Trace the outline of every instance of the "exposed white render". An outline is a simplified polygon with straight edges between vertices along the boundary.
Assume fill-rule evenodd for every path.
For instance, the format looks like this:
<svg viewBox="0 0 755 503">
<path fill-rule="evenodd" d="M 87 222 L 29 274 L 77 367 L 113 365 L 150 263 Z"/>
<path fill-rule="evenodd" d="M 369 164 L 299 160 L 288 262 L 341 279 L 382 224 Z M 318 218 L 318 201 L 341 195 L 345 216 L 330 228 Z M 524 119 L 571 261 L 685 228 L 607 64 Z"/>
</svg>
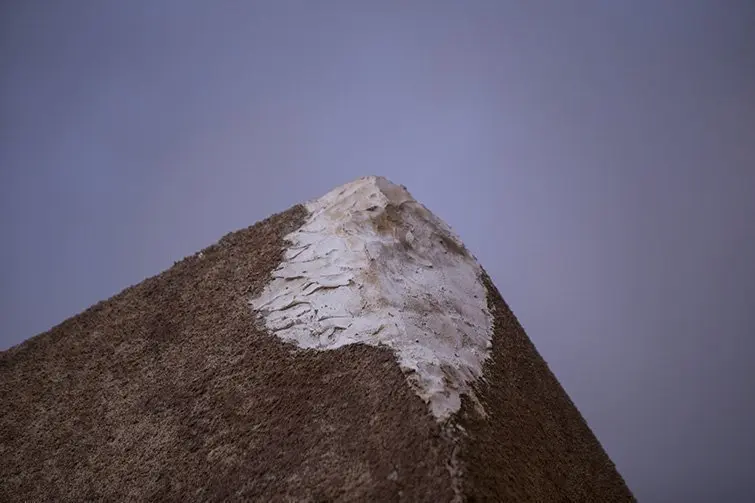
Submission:
<svg viewBox="0 0 755 503">
<path fill-rule="evenodd" d="M 413 198 L 406 189 L 380 177 L 364 177 L 335 189 L 319 199 L 306 203 L 310 215 L 303 227 L 285 237 L 291 244 L 267 288 L 250 303 L 262 315 L 266 327 L 283 340 L 293 342 L 300 347 L 330 350 L 352 343 L 387 346 L 393 350 L 412 387 L 427 403 L 438 420 L 446 419 L 460 408 L 460 394 L 470 394 L 469 383 L 482 375 L 482 366 L 491 348 L 492 318 L 487 306 L 486 290 L 481 280 L 482 268 L 449 227 Z"/>
</svg>

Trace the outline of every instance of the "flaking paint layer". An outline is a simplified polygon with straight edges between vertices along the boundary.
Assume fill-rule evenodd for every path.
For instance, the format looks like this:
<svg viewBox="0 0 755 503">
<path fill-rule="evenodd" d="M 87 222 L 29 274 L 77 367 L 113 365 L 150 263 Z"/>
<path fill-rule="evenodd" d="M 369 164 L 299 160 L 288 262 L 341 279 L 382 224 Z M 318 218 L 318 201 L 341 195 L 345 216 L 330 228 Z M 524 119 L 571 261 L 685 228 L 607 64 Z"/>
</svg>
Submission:
<svg viewBox="0 0 755 503">
<path fill-rule="evenodd" d="M 261 315 L 266 327 L 283 340 L 295 343 L 298 347 L 331 350 L 350 344 L 384 345 L 392 349 L 411 386 L 428 405 L 438 421 L 446 419 L 459 409 L 461 395 L 472 393 L 469 384 L 482 375 L 482 366 L 491 348 L 492 318 L 487 306 L 486 290 L 481 280 L 482 268 L 449 227 L 413 198 L 406 189 L 380 177 L 364 177 L 342 186 L 307 204 L 310 215 L 304 226 L 285 237 L 291 246 L 286 250 L 283 261 L 260 296 L 251 300 L 251 304 Z"/>
</svg>

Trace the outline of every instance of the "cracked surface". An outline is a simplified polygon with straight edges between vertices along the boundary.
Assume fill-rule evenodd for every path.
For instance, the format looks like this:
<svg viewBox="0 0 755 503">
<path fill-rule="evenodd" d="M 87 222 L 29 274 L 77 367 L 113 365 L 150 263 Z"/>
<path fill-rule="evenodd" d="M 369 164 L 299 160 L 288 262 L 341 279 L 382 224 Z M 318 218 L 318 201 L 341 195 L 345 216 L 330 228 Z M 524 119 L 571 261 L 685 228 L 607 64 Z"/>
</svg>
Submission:
<svg viewBox="0 0 755 503">
<path fill-rule="evenodd" d="M 448 502 L 455 498 L 447 467 L 452 448 L 424 403 L 409 387 L 390 349 L 353 344 L 333 351 L 298 351 L 257 327 L 247 299 L 259 293 L 282 258 L 283 236 L 302 225 L 307 212 L 299 206 L 223 238 L 220 242 L 46 332 L 0 354 L 0 501 L 127 501 L 224 502 L 228 501 L 295 502 Z"/>
<path fill-rule="evenodd" d="M 298 206 L 229 235 L 210 247 L 0 355 L 0 501 L 335 501 L 424 502 L 493 501 L 536 502 L 555 501 L 606 502 L 635 501 L 615 468 L 488 278 L 483 277 L 494 325 L 492 354 L 484 363 L 484 378 L 474 381 L 475 397 L 487 412 L 481 416 L 471 395 L 462 395 L 462 408 L 448 423 L 440 424 L 408 384 L 391 348 L 352 343 L 330 351 L 298 350 L 257 326 L 248 302 L 261 294 L 284 255 L 284 238 L 309 219 L 306 210 Z M 388 210 L 373 221 L 380 232 L 394 232 L 403 210 Z M 368 270 L 363 281 L 381 281 Z M 339 283 L 320 282 L 325 291 Z"/>
<path fill-rule="evenodd" d="M 459 409 L 461 395 L 470 393 L 469 383 L 481 375 L 483 361 L 488 357 L 492 331 L 492 320 L 487 305 L 485 288 L 481 281 L 481 267 L 447 225 L 411 197 L 406 189 L 379 177 L 366 177 L 337 188 L 307 205 L 310 215 L 304 226 L 285 237 L 291 244 L 262 294 L 251 301 L 253 307 L 262 313 L 266 327 L 282 339 L 306 348 L 329 350 L 356 343 L 387 347 L 393 350 L 412 387 L 428 404 L 437 419 L 444 420 Z"/>
</svg>

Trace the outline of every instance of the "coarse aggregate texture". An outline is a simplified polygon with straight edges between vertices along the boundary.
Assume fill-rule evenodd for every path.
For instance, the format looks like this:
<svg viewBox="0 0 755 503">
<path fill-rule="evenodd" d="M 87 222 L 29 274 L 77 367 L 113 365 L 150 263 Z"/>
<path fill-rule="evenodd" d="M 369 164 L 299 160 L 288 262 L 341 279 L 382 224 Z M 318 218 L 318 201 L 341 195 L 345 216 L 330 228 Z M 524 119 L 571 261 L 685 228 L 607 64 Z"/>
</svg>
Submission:
<svg viewBox="0 0 755 503">
<path fill-rule="evenodd" d="M 325 351 L 289 340 L 266 328 L 248 303 L 265 295 L 273 273 L 289 260 L 291 242 L 284 239 L 311 221 L 313 206 L 293 208 L 222 238 L 219 242 L 45 332 L 0 354 L 0 501 L 397 501 L 623 502 L 635 500 L 612 463 L 483 270 L 480 277 L 492 325 L 488 352 L 460 399 L 459 409 L 440 418 L 408 375 L 395 347 L 353 341 Z M 455 237 L 444 246 L 466 252 Z M 391 226 L 397 216 L 387 211 L 382 225 Z"/>
</svg>

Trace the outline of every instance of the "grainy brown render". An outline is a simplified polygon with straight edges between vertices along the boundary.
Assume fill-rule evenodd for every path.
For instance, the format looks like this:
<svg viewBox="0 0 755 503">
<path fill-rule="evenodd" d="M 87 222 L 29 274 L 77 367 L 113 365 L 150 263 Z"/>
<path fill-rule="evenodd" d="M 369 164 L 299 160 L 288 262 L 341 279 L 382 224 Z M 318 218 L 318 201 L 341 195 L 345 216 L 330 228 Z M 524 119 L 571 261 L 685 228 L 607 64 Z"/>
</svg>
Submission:
<svg viewBox="0 0 755 503">
<path fill-rule="evenodd" d="M 481 417 L 469 401 L 465 399 L 457 421 L 468 432 L 463 437 L 460 457 L 465 465 L 464 491 L 468 501 L 595 502 L 620 502 L 636 501 L 622 478 L 581 415 L 534 346 L 487 274 L 484 279 L 489 293 L 489 303 L 494 316 L 493 353 L 485 366 L 484 379 L 475 384 L 475 390 L 487 413 L 487 417 Z"/>
<path fill-rule="evenodd" d="M 408 385 L 390 350 L 357 344 L 330 351 L 298 350 L 260 329 L 247 301 L 261 291 L 282 257 L 283 237 L 303 223 L 305 209 L 300 205 L 223 238 L 218 243 L 0 355 L 0 501 L 230 501 L 560 501 L 633 501 L 630 491 L 572 403 L 548 369 L 489 280 L 490 304 L 496 316 L 492 358 L 486 364 L 485 381 L 477 384 L 478 395 L 489 415 L 482 418 L 466 399 L 457 420 L 464 432 L 452 435 L 456 424 L 440 425 Z"/>
</svg>

